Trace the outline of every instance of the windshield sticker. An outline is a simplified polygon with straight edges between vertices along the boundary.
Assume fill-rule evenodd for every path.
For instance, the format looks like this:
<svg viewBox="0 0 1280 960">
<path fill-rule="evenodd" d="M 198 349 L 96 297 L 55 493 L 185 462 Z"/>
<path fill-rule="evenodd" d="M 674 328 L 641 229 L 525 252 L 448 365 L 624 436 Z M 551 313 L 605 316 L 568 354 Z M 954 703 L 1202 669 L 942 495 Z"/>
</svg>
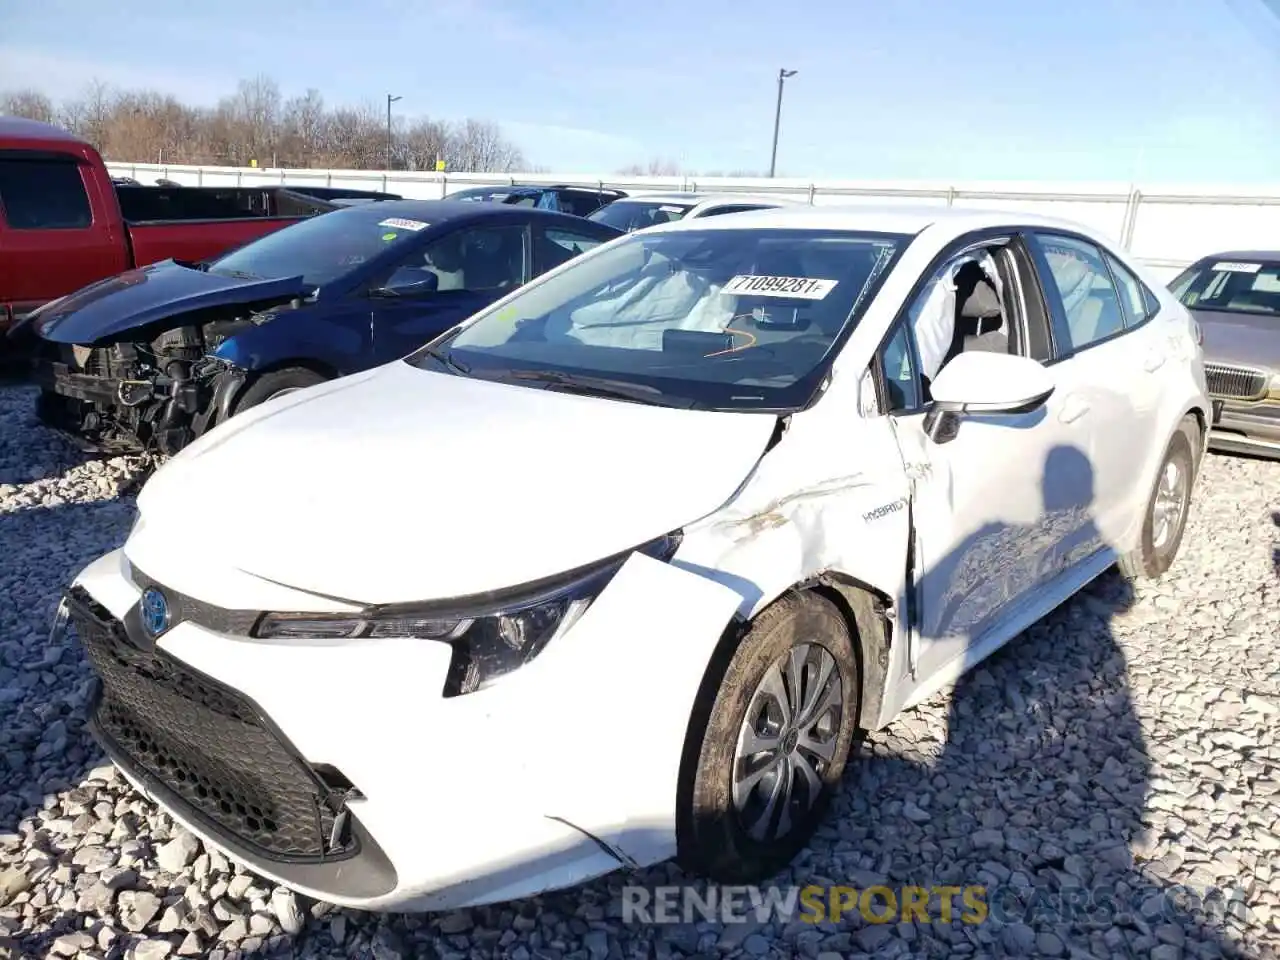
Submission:
<svg viewBox="0 0 1280 960">
<path fill-rule="evenodd" d="M 400 235 L 394 232 L 387 232 L 382 235 L 381 240 L 388 242 L 394 240 Z"/>
<path fill-rule="evenodd" d="M 1258 273 L 1261 268 L 1261 263 L 1253 263 L 1225 261 L 1216 263 L 1213 269 L 1221 272 Z"/>
<path fill-rule="evenodd" d="M 664 205 L 658 207 L 659 211 L 666 213 L 681 213 L 685 208 L 678 206 Z"/>
<path fill-rule="evenodd" d="M 428 227 L 429 223 L 411 219 L 397 218 L 389 218 L 378 223 L 378 226 L 415 231 L 419 231 Z"/>
<path fill-rule="evenodd" d="M 738 275 L 730 279 L 723 288 L 723 292 L 732 295 L 770 296 L 816 300 L 824 299 L 837 284 L 838 280 L 795 277 Z"/>
</svg>

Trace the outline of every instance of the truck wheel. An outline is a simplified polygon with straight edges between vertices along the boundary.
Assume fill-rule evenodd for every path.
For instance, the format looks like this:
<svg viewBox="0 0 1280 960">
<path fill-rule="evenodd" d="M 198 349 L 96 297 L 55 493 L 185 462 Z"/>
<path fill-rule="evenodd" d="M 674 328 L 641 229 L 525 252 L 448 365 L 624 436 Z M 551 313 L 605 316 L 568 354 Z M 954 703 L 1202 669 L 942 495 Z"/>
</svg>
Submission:
<svg viewBox="0 0 1280 960">
<path fill-rule="evenodd" d="M 256 377 L 249 385 L 235 404 L 235 413 L 240 413 L 269 399 L 325 382 L 327 378 L 309 369 L 300 367 L 290 367 L 271 371 Z"/>
<path fill-rule="evenodd" d="M 709 715 L 701 729 L 695 724 L 687 751 L 697 751 L 696 772 L 678 803 L 678 860 L 686 869 L 721 883 L 754 883 L 775 875 L 796 857 L 818 825 L 842 776 L 854 731 L 860 680 L 850 630 L 833 604 L 813 594 L 792 594 L 781 598 L 757 617 L 723 670 Z"/>
<path fill-rule="evenodd" d="M 1120 558 L 1118 565 L 1121 574 L 1128 579 L 1154 579 L 1163 575 L 1171 566 L 1178 552 L 1185 529 L 1197 467 L 1197 459 L 1199 448 L 1199 426 L 1193 418 L 1185 418 L 1172 437 L 1158 472 L 1154 488 L 1147 503 L 1140 542 L 1137 548 Z"/>
</svg>

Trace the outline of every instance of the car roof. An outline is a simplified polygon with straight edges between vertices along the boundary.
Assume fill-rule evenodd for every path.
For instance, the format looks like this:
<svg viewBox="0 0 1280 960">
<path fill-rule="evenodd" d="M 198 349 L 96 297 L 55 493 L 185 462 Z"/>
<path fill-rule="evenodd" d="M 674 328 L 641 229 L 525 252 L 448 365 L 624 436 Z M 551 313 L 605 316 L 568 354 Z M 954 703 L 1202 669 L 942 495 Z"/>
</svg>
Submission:
<svg viewBox="0 0 1280 960">
<path fill-rule="evenodd" d="M 60 141 L 77 144 L 84 143 L 81 139 L 59 127 L 46 123 L 21 117 L 9 116 L 0 116 L 0 139 Z"/>
<path fill-rule="evenodd" d="M 1218 252 L 1207 254 L 1195 261 L 1201 263 L 1212 260 L 1256 261 L 1260 260 L 1269 261 L 1275 261 L 1280 260 L 1280 250 L 1250 250 L 1240 251 L 1232 251 Z"/>
<path fill-rule="evenodd" d="M 554 211 L 500 204 L 482 204 L 471 201 L 446 199 L 438 200 L 419 200 L 407 199 L 369 202 L 335 211 L 325 216 L 341 215 L 346 217 L 379 220 L 389 218 L 401 218 L 425 221 L 433 226 L 458 218 L 511 218 L 533 216 L 547 216 L 565 220 L 569 215 Z"/>
<path fill-rule="evenodd" d="M 695 205 L 713 195 L 702 193 L 677 192 L 665 193 L 653 192 L 655 193 L 634 193 L 622 198 L 616 202 L 633 201 L 652 203 L 663 203 Z"/>
<path fill-rule="evenodd" d="M 945 226 L 956 234 L 987 228 L 1026 226 L 1050 227 L 1096 236 L 1096 231 L 1080 223 L 1019 210 L 980 209 L 904 203 L 905 204 L 827 205 L 789 204 L 777 207 L 739 213 L 730 218 L 683 219 L 647 228 L 646 233 L 675 230 L 749 229 L 784 229 L 841 230 L 914 235 L 934 225 Z"/>
</svg>

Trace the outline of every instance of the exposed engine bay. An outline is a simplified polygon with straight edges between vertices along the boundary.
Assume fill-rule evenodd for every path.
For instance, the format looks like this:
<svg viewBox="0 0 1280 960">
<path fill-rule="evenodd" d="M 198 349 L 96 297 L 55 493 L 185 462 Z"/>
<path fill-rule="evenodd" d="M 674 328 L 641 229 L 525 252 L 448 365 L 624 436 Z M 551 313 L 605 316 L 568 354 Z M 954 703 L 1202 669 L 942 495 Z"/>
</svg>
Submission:
<svg viewBox="0 0 1280 960">
<path fill-rule="evenodd" d="M 226 306 L 184 314 L 87 345 L 72 345 L 43 341 L 34 362 L 34 380 L 41 388 L 36 414 L 43 423 L 68 435 L 78 446 L 96 452 L 173 454 L 234 412 L 235 405 L 249 372 L 211 353 L 228 338 L 252 325 L 268 323 L 282 310 L 298 309 L 305 301 L 295 299 Z"/>
</svg>

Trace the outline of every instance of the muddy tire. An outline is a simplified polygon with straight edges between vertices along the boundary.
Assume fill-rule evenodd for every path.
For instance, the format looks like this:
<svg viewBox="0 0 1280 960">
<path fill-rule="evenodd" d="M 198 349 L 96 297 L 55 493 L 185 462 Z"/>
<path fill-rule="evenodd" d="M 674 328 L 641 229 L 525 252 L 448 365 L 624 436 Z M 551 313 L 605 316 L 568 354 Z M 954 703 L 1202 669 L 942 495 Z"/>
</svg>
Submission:
<svg viewBox="0 0 1280 960">
<path fill-rule="evenodd" d="M 788 594 L 761 613 L 742 638 L 718 680 L 710 676 L 703 692 L 711 705 L 692 726 L 686 751 L 693 773 L 684 779 L 678 812 L 678 861 L 685 869 L 721 883 L 755 883 L 775 875 L 794 859 L 819 825 L 842 776 L 853 736 L 860 692 L 860 677 L 849 627 L 835 606 L 815 594 Z"/>
<path fill-rule="evenodd" d="M 327 378 L 309 369 L 300 367 L 290 367 L 267 372 L 254 378 L 235 403 L 234 413 L 239 413 L 276 396 L 326 382 Z"/>
<path fill-rule="evenodd" d="M 1192 417 L 1182 421 L 1169 443 L 1147 503 L 1139 546 L 1118 560 L 1118 567 L 1122 575 L 1129 579 L 1156 579 L 1163 575 L 1171 566 L 1177 555 L 1184 533 L 1200 457 L 1200 427 Z"/>
</svg>

